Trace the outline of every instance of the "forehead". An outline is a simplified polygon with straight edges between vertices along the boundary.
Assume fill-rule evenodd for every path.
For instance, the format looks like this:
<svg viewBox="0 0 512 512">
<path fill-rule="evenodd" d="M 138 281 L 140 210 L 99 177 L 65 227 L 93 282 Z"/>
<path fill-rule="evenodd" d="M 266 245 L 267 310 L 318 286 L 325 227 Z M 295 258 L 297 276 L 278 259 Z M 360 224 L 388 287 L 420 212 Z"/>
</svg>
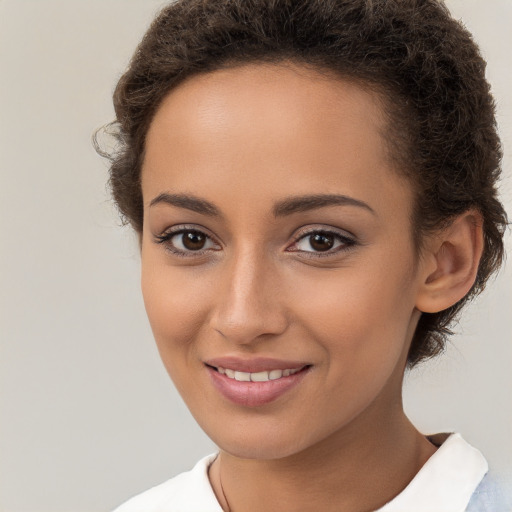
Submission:
<svg viewBox="0 0 512 512">
<path fill-rule="evenodd" d="M 155 195 L 164 191 L 191 192 L 198 190 L 214 202 L 232 199 L 234 194 L 245 199 L 240 203 L 267 205 L 283 196 L 319 193 L 340 193 L 379 203 L 388 188 L 403 196 L 404 204 L 410 201 L 410 189 L 393 169 L 383 135 L 386 127 L 378 95 L 354 83 L 296 65 L 251 64 L 194 76 L 171 91 L 161 104 L 148 131 L 142 177 L 144 201 L 146 206 Z"/>
</svg>

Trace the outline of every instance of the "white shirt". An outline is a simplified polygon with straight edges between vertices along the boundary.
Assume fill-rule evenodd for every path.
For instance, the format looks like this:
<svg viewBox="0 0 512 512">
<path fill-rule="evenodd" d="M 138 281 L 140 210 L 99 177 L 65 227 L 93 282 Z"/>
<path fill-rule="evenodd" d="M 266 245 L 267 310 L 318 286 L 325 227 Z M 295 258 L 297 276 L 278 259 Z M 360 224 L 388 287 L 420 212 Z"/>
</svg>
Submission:
<svg viewBox="0 0 512 512">
<path fill-rule="evenodd" d="M 441 434 L 430 438 L 436 443 L 441 445 L 402 492 L 376 512 L 465 512 L 472 496 L 488 470 L 488 464 L 481 453 L 470 445 L 458 434 L 452 434 L 447 437 Z M 218 455 L 212 454 L 200 460 L 191 471 L 183 473 L 136 496 L 117 508 L 114 512 L 222 512 L 208 478 L 208 468 Z M 489 509 L 498 512 L 502 511 L 497 509 Z"/>
</svg>

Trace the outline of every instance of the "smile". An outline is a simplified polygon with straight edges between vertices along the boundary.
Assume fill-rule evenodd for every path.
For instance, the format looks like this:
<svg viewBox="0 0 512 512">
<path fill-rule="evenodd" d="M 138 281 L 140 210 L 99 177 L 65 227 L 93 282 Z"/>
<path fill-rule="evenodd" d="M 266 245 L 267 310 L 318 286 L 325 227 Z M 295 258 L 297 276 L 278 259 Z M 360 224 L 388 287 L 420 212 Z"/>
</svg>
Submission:
<svg viewBox="0 0 512 512">
<path fill-rule="evenodd" d="M 302 382 L 310 372 L 313 365 L 289 361 L 289 362 L 267 359 L 253 359 L 249 361 L 235 358 L 223 358 L 216 360 L 210 360 L 205 363 L 213 386 L 223 398 L 239 406 L 250 407 L 260 407 L 275 401 L 282 396 L 288 394 Z"/>
<path fill-rule="evenodd" d="M 254 373 L 239 371 L 227 368 L 217 367 L 216 370 L 221 374 L 231 379 L 242 382 L 263 382 L 275 380 L 295 374 L 302 370 L 304 368 L 286 369 L 282 370 L 278 369 L 255 372 Z"/>
</svg>

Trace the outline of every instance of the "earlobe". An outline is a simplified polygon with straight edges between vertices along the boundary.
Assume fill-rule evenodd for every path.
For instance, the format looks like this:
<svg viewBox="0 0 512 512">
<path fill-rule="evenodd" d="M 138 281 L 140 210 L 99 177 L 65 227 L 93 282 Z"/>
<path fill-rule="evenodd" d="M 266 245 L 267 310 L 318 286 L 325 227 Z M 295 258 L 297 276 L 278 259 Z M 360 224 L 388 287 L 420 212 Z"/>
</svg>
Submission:
<svg viewBox="0 0 512 512">
<path fill-rule="evenodd" d="M 483 239 L 482 218 L 479 212 L 475 210 L 470 210 L 455 218 L 453 222 L 430 239 L 424 255 L 420 287 L 417 294 L 416 308 L 422 312 L 435 313 L 448 308 L 463 298 L 469 291 L 475 281 L 483 248 Z"/>
</svg>

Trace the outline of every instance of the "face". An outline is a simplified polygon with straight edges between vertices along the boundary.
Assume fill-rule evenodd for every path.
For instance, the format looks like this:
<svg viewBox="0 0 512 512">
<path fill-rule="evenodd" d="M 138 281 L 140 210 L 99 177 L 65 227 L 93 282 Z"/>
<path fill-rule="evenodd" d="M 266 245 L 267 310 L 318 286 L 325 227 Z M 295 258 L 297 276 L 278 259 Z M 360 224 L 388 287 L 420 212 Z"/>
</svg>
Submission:
<svg viewBox="0 0 512 512">
<path fill-rule="evenodd" d="M 236 456 L 248 458 L 277 458 L 299 453 L 327 439 L 370 428 L 378 428 L 400 404 L 400 387 L 409 344 L 418 318 L 415 305 L 418 283 L 411 232 L 412 191 L 408 183 L 398 176 L 387 156 L 382 133 L 385 127 L 377 97 L 350 82 L 326 77 L 301 67 L 253 64 L 192 77 L 171 92 L 161 105 L 149 129 L 142 173 L 144 220 L 142 239 L 142 288 L 148 316 L 163 361 L 176 386 L 199 424 L 220 448 Z"/>
</svg>

